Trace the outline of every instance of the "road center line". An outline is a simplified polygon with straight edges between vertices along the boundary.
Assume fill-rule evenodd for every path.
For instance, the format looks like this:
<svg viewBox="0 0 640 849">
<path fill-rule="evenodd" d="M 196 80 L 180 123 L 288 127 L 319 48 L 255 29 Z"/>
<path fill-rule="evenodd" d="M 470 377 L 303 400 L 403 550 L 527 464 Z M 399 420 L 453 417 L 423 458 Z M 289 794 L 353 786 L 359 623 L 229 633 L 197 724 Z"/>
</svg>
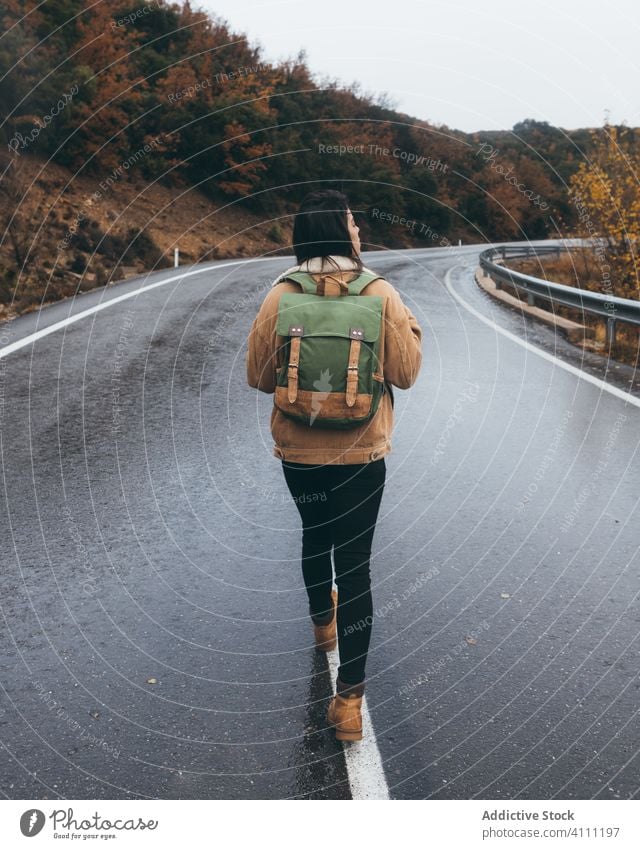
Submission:
<svg viewBox="0 0 640 849">
<path fill-rule="evenodd" d="M 353 800 L 389 800 L 389 792 L 380 754 L 366 700 L 366 694 L 362 700 L 363 739 L 357 742 L 343 743 L 343 749 L 352 797 Z M 335 695 L 335 681 L 338 673 L 339 659 L 338 653 L 335 649 L 327 653 L 333 692 Z"/>
</svg>

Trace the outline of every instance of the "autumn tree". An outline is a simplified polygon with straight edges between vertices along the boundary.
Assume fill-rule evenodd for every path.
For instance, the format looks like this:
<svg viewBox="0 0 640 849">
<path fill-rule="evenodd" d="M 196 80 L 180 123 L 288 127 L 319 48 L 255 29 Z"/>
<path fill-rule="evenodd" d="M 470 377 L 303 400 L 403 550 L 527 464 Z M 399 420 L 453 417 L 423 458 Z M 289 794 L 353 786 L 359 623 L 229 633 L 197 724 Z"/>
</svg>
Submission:
<svg viewBox="0 0 640 849">
<path fill-rule="evenodd" d="M 129 7 L 119 3 L 114 4 L 100 3 L 91 6 L 78 22 L 78 43 L 76 47 L 77 74 L 83 95 L 76 110 L 76 131 L 67 149 L 77 151 L 73 164 L 84 165 L 88 158 L 90 170 L 117 168 L 130 152 L 128 128 L 139 116 L 138 111 L 145 84 L 144 77 L 138 74 L 130 58 L 137 46 L 135 31 L 128 25 L 118 25 L 118 18 Z"/>
<path fill-rule="evenodd" d="M 624 297 L 638 297 L 638 280 L 637 257 L 640 217 L 640 186 L 638 180 L 640 172 L 640 135 L 636 129 L 606 123 L 601 131 L 593 131 L 592 152 L 580 165 L 570 180 L 570 200 L 576 209 L 578 220 L 578 234 L 590 242 L 601 266 L 610 265 L 614 293 Z"/>
</svg>

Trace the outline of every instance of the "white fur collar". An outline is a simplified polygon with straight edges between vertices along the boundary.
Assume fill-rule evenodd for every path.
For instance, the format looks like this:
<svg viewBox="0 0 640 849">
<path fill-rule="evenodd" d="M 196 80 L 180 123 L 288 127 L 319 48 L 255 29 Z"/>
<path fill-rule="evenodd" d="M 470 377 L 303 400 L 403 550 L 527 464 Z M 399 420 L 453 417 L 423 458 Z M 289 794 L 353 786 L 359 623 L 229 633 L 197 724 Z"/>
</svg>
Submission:
<svg viewBox="0 0 640 849">
<path fill-rule="evenodd" d="M 329 257 L 313 257 L 296 266 L 291 267 L 284 272 L 272 283 L 272 287 L 276 285 L 282 278 L 293 272 L 301 271 L 315 274 L 319 273 L 335 271 L 337 266 L 340 270 L 351 271 L 356 270 L 357 266 L 354 260 L 350 257 L 339 255 L 332 255 Z M 362 271 L 370 271 L 365 266 Z"/>
</svg>

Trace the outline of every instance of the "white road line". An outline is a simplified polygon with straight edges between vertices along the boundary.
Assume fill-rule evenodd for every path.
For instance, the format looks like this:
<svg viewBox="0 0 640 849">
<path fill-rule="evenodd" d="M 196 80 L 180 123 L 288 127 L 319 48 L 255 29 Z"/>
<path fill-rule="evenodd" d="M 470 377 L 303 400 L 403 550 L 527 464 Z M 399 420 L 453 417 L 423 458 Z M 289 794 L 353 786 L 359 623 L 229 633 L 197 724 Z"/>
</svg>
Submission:
<svg viewBox="0 0 640 849">
<path fill-rule="evenodd" d="M 343 747 L 350 787 L 353 800 L 389 800 L 389 791 L 383 767 L 381 758 L 366 701 L 366 694 L 362 700 L 363 740 L 356 742 L 344 742 Z M 330 676 L 332 680 L 332 690 L 335 695 L 335 680 L 337 676 L 339 664 L 338 650 L 327 652 Z"/>
<path fill-rule="evenodd" d="M 282 260 L 282 257 L 265 257 L 261 258 L 233 261 L 218 265 L 201 268 L 173 276 L 110 299 L 53 324 L 12 343 L 0 348 L 0 359 L 30 344 L 35 341 L 111 306 L 177 280 L 199 274 L 233 266 L 248 264 L 257 262 Z M 6 330 L 6 326 L 0 325 L 0 331 Z"/>
<path fill-rule="evenodd" d="M 584 380 L 593 384 L 630 404 L 640 407 L 640 399 L 621 389 L 566 362 L 521 338 L 500 326 L 485 316 L 462 298 L 453 288 L 451 282 L 452 271 L 461 266 L 454 266 L 445 273 L 445 286 L 450 293 L 466 310 L 474 315 L 480 320 L 517 344 Z"/>
</svg>

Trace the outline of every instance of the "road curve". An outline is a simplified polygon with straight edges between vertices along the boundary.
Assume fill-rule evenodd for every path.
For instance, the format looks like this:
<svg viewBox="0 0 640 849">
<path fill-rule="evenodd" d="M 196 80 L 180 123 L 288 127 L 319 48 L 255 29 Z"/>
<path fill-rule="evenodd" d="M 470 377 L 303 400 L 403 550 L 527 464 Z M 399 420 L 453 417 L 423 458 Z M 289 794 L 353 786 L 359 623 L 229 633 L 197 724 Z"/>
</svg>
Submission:
<svg viewBox="0 0 640 849">
<path fill-rule="evenodd" d="M 245 336 L 269 284 L 290 258 L 167 270 L 86 294 L 0 326 L 0 427 L 3 485 L 0 525 L 1 657 L 0 722 L 2 791 L 7 798 L 90 799 L 129 798 L 351 798 L 354 785 L 343 751 L 322 722 L 331 685 L 326 658 L 315 653 L 299 565 L 300 523 L 272 449 L 268 418 L 273 400 L 245 385 Z M 575 349 L 550 330 L 491 301 L 473 282 L 480 246 L 367 254 L 364 261 L 395 284 L 424 330 L 424 367 L 414 388 L 396 392 L 396 426 L 372 561 L 375 621 L 368 664 L 367 703 L 390 798 L 637 798 L 640 788 L 638 642 L 638 450 L 640 388 L 632 370 Z M 7 346 L 47 328 L 52 331 L 8 352 Z"/>
</svg>

